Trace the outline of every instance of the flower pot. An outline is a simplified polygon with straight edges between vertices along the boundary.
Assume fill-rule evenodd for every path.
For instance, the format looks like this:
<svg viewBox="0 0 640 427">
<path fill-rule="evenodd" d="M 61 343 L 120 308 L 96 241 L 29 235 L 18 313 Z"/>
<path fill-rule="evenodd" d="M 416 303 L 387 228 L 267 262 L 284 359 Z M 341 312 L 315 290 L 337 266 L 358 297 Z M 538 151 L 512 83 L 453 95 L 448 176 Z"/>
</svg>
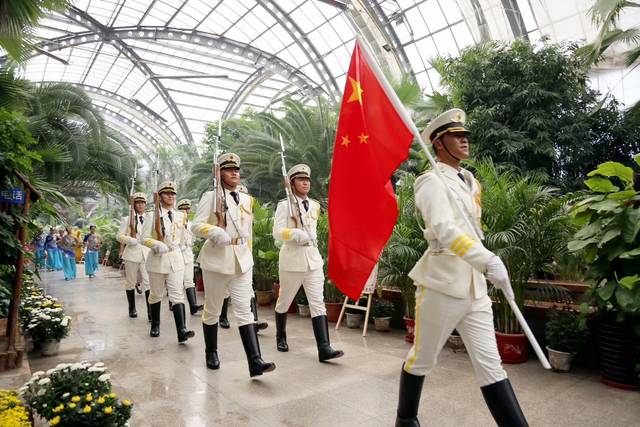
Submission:
<svg viewBox="0 0 640 427">
<path fill-rule="evenodd" d="M 255 290 L 256 296 L 256 300 L 258 305 L 263 306 L 268 306 L 272 303 L 273 297 L 273 290 L 264 291 L 260 290 Z"/>
<path fill-rule="evenodd" d="M 553 370 L 557 372 L 569 372 L 571 367 L 571 362 L 574 355 L 571 353 L 559 351 L 553 349 L 548 346 L 545 346 L 548 352 L 549 360 Z"/>
<path fill-rule="evenodd" d="M 460 335 L 455 335 L 451 334 L 447 340 L 446 345 L 449 348 L 455 353 L 460 352 L 466 352 L 465 344 L 464 343 Z"/>
<path fill-rule="evenodd" d="M 498 350 L 503 363 L 512 364 L 523 363 L 528 360 L 527 350 L 528 342 L 525 334 L 507 334 L 495 331 Z"/>
<path fill-rule="evenodd" d="M 361 327 L 362 319 L 362 315 L 359 313 L 346 313 L 346 324 L 348 328 L 359 328 Z"/>
<path fill-rule="evenodd" d="M 342 303 L 325 303 L 326 310 L 327 314 L 327 320 L 330 322 L 337 322 L 342 307 Z"/>
<path fill-rule="evenodd" d="M 413 343 L 414 342 L 415 320 L 415 319 L 404 316 L 403 318 L 405 322 L 405 328 L 406 326 L 407 333 L 405 336 L 405 341 L 409 343 Z"/>
<path fill-rule="evenodd" d="M 597 329 L 599 340 L 599 346 L 602 369 L 601 380 L 608 385 L 625 389 L 636 390 L 640 390 L 640 379 L 635 369 L 636 359 L 640 353 L 640 338 L 634 334 L 633 330 L 629 322 L 616 322 L 614 316 L 604 316 L 599 320 Z"/>
<path fill-rule="evenodd" d="M 375 327 L 375 331 L 386 332 L 390 330 L 391 317 L 382 317 L 380 318 L 374 318 L 374 323 Z"/>
<path fill-rule="evenodd" d="M 203 278 L 202 271 L 198 269 L 195 273 L 195 278 L 196 290 L 202 292 L 204 292 L 204 283 Z"/>
<path fill-rule="evenodd" d="M 297 307 L 295 301 L 292 301 L 287 312 L 287 313 L 291 314 L 295 314 L 297 311 Z"/>
<path fill-rule="evenodd" d="M 299 316 L 304 318 L 306 317 L 310 317 L 310 309 L 308 305 L 299 304 L 297 305 L 298 309 L 298 312 Z"/>
<path fill-rule="evenodd" d="M 35 345 L 35 344 L 32 337 L 30 336 L 25 336 L 24 339 L 24 349 L 25 353 L 29 353 L 33 351 L 34 351 Z"/>
<path fill-rule="evenodd" d="M 41 345 L 41 352 L 42 356 L 52 356 L 57 355 L 59 351 L 60 341 L 58 340 L 50 340 L 43 342 Z"/>
</svg>

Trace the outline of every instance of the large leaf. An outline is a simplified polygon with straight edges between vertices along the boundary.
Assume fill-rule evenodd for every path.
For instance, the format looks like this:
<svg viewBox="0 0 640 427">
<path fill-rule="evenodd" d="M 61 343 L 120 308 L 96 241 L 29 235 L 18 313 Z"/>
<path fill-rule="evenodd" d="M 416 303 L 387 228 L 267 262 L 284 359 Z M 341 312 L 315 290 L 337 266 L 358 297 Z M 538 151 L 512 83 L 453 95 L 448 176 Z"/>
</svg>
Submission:
<svg viewBox="0 0 640 427">
<path fill-rule="evenodd" d="M 607 195 L 607 199 L 620 200 L 627 200 L 632 198 L 638 193 L 634 190 L 624 190 L 626 191 L 621 191 L 617 192 Z"/>
<path fill-rule="evenodd" d="M 579 240 L 590 238 L 600 232 L 603 227 L 603 222 L 599 219 L 592 223 L 587 226 L 582 228 L 575 234 L 574 239 Z"/>
<path fill-rule="evenodd" d="M 584 181 L 585 185 L 591 190 L 600 193 L 606 193 L 615 192 L 620 189 L 612 183 L 609 179 L 602 177 L 594 177 L 588 179 Z"/>
<path fill-rule="evenodd" d="M 609 281 L 604 284 L 605 285 L 600 286 L 597 290 L 598 295 L 602 300 L 607 301 L 612 297 L 617 287 L 615 282 L 613 281 Z"/>
<path fill-rule="evenodd" d="M 582 240 L 574 240 L 569 242 L 567 248 L 568 246 L 568 250 L 572 252 L 576 252 L 586 247 L 591 244 L 599 242 L 598 241 L 598 239 L 594 238 L 590 238 L 592 239 Z"/>
<path fill-rule="evenodd" d="M 636 248 L 636 249 L 629 251 L 626 252 L 620 255 L 619 258 L 628 259 L 638 256 L 640 256 L 640 248 Z"/>
<path fill-rule="evenodd" d="M 598 245 L 600 248 L 606 244 L 608 242 L 620 235 L 621 235 L 622 231 L 622 230 L 621 230 L 617 228 L 613 229 L 610 229 L 605 232 L 600 241 Z"/>
<path fill-rule="evenodd" d="M 629 243 L 633 242 L 637 235 L 640 230 L 640 208 L 632 209 L 634 208 L 629 208 L 626 212 L 626 220 L 624 224 L 623 233 L 623 238 L 625 242 Z"/>
<path fill-rule="evenodd" d="M 626 276 L 620 279 L 618 279 L 618 283 L 622 286 L 630 290 L 633 290 L 638 283 L 640 283 L 640 278 L 638 274 L 637 274 L 633 276 Z"/>
<path fill-rule="evenodd" d="M 630 290 L 626 288 L 618 288 L 616 292 L 616 300 L 623 312 L 631 314 L 636 314 L 640 313 L 640 292 Z"/>
<path fill-rule="evenodd" d="M 600 202 L 593 203 L 589 208 L 598 212 L 609 211 L 614 211 L 620 208 L 620 202 L 615 200 L 608 199 Z"/>
<path fill-rule="evenodd" d="M 588 173 L 587 176 L 591 176 L 600 175 L 610 177 L 617 177 L 623 181 L 625 185 L 633 181 L 633 170 L 629 167 L 617 162 L 606 162 L 599 165 L 597 169 Z"/>
</svg>

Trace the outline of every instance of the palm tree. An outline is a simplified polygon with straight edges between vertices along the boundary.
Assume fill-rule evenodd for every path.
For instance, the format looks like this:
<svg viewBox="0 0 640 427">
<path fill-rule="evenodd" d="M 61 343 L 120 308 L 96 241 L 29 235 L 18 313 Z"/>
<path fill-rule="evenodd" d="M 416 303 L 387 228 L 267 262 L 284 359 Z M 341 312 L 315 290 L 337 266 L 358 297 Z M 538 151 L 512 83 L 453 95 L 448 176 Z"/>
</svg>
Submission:
<svg viewBox="0 0 640 427">
<path fill-rule="evenodd" d="M 10 57 L 17 61 L 22 61 L 33 47 L 33 38 L 32 33 L 39 20 L 48 14 L 55 11 L 60 12 L 67 9 L 71 6 L 71 0 L 0 0 L 0 46 L 8 53 Z"/>
</svg>

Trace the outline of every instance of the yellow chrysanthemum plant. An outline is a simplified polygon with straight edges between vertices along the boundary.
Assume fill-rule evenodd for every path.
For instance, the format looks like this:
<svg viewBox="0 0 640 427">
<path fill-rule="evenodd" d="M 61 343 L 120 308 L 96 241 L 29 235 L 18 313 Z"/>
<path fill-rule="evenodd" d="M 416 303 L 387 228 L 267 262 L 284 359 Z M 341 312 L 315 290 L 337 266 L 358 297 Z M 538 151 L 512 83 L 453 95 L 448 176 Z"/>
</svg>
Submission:
<svg viewBox="0 0 640 427">
<path fill-rule="evenodd" d="M 14 390 L 6 390 L 0 389 L 0 426 L 5 427 L 31 427 L 32 425 L 29 415 L 29 411 L 24 405 L 24 403 L 20 400 L 16 391 Z"/>
<path fill-rule="evenodd" d="M 103 426 L 118 427 L 125 426 L 131 415 L 132 405 L 131 401 L 124 399 L 120 400 L 116 394 L 111 391 L 111 379 L 106 367 L 100 362 L 93 364 L 85 362 L 70 364 L 60 364 L 55 368 L 45 372 L 40 371 L 33 374 L 32 378 L 20 390 L 20 394 L 28 406 L 52 426 L 70 427 L 81 426 Z"/>
</svg>

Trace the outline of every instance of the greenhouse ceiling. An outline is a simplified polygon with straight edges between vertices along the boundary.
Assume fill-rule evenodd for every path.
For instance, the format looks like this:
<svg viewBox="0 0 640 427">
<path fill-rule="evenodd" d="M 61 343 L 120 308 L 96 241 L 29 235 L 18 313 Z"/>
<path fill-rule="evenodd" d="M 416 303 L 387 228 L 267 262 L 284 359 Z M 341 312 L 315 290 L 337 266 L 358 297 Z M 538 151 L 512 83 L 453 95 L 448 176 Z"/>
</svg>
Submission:
<svg viewBox="0 0 640 427">
<path fill-rule="evenodd" d="M 288 96 L 311 100 L 318 94 L 337 101 L 340 97 L 356 33 L 369 40 L 383 63 L 395 74 L 410 73 L 428 94 L 439 88 L 439 76 L 430 65 L 430 59 L 439 55 L 457 55 L 465 46 L 487 40 L 507 40 L 525 36 L 535 41 L 545 34 L 553 40 L 592 40 L 597 31 L 586 16 L 592 1 L 492 0 L 93 0 L 78 0 L 67 13 L 53 15 L 41 22 L 36 34 L 41 41 L 41 50 L 24 65 L 23 77 L 38 82 L 71 82 L 84 88 L 103 112 L 109 126 L 127 138 L 134 147 L 149 155 L 156 145 L 196 144 L 201 142 L 207 122 L 238 116 L 248 109 L 257 111 L 278 106 L 279 100 Z M 614 74 L 596 74 L 596 85 L 614 86 L 617 96 L 625 97 L 625 85 L 620 85 L 622 69 L 613 64 Z"/>
</svg>

